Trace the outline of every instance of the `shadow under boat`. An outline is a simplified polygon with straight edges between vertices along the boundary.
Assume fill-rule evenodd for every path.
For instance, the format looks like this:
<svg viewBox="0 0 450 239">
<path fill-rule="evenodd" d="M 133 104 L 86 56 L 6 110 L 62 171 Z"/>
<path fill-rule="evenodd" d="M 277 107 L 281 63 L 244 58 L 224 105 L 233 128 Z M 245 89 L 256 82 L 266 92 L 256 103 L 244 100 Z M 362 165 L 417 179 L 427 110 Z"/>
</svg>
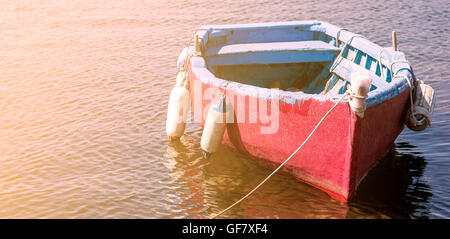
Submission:
<svg viewBox="0 0 450 239">
<path fill-rule="evenodd" d="M 422 177 L 427 164 L 426 159 L 422 156 L 421 152 L 417 151 L 415 146 L 407 142 L 396 142 L 387 153 L 369 173 L 359 186 L 354 199 L 349 203 L 350 209 L 347 217 L 355 217 L 363 211 L 368 210 L 380 212 L 392 218 L 428 218 L 430 213 L 425 204 L 432 198 L 431 188 Z"/>
</svg>

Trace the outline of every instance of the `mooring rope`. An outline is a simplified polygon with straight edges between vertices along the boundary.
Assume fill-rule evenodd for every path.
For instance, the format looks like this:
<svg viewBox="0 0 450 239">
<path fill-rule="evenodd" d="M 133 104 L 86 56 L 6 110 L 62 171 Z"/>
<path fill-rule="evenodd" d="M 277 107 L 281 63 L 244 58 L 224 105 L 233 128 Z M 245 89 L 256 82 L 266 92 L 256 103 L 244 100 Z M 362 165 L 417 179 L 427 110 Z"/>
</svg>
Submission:
<svg viewBox="0 0 450 239">
<path fill-rule="evenodd" d="M 228 207 L 217 214 L 209 218 L 213 219 L 220 215 L 224 213 L 233 207 L 238 204 L 253 193 L 278 171 L 295 155 L 306 143 L 316 131 L 317 129 L 321 124 L 324 120 L 339 103 L 349 94 L 349 92 L 345 92 L 341 98 L 335 103 L 321 119 L 314 128 L 309 135 L 297 149 L 281 164 L 270 174 L 260 183 L 252 190 L 243 197 Z"/>
<path fill-rule="evenodd" d="M 412 68 L 412 66 L 410 62 L 406 60 L 395 60 L 397 61 L 393 61 L 390 65 L 391 76 L 392 78 L 394 77 L 393 66 L 398 63 L 405 63 L 409 65 L 410 69 L 406 68 L 402 68 L 396 71 L 398 72 L 394 73 L 396 74 L 401 70 L 407 70 L 411 74 L 413 79 L 415 80 L 416 78 Z"/>
<path fill-rule="evenodd" d="M 416 117 L 415 116 L 415 108 L 413 95 L 414 85 L 414 79 L 412 80 L 413 82 L 410 81 L 409 77 L 408 77 L 404 75 L 397 74 L 392 78 L 394 79 L 398 77 L 405 79 L 408 84 L 409 88 L 410 108 L 411 112 L 410 117 L 412 121 L 413 125 L 416 125 L 418 121 Z"/>
<path fill-rule="evenodd" d="M 336 35 L 336 39 L 335 46 L 338 47 L 340 46 L 339 38 L 341 31 L 348 31 L 348 30 L 344 28 L 340 28 L 337 32 Z"/>
<path fill-rule="evenodd" d="M 380 67 L 380 78 L 385 81 L 386 81 L 387 77 L 387 72 L 385 77 L 383 68 L 382 59 L 381 57 L 382 53 L 387 49 L 382 48 L 378 53 L 377 60 L 379 61 L 377 62 L 379 69 Z"/>
<path fill-rule="evenodd" d="M 398 77 L 403 78 L 407 82 L 410 89 L 409 90 L 410 105 L 411 113 L 409 117 L 410 118 L 413 125 L 415 125 L 418 123 L 418 119 L 415 116 L 416 109 L 415 108 L 413 92 L 415 89 L 416 78 L 413 71 L 412 70 L 412 66 L 410 62 L 406 60 L 396 60 L 391 63 L 390 66 L 391 75 L 392 79 L 394 79 Z M 393 66 L 398 63 L 405 63 L 409 65 L 410 69 L 406 68 L 399 69 L 394 75 L 393 70 Z M 398 74 L 400 70 L 406 70 L 411 74 L 412 78 L 413 79 L 408 79 L 410 78 L 405 75 L 401 74 Z"/>
<path fill-rule="evenodd" d="M 190 39 L 186 48 L 186 55 L 182 65 L 178 69 L 177 75 L 180 70 L 183 74 L 183 84 L 186 89 L 188 87 L 187 76 L 187 71 L 191 58 L 194 57 L 201 56 L 201 52 L 199 51 L 200 52 L 195 51 L 198 49 L 194 49 L 194 52 L 190 53 L 189 52 L 189 48 L 190 48 L 195 37 L 195 33 L 194 36 Z M 196 32 L 199 30 L 206 30 L 200 28 L 196 30 Z"/>
</svg>

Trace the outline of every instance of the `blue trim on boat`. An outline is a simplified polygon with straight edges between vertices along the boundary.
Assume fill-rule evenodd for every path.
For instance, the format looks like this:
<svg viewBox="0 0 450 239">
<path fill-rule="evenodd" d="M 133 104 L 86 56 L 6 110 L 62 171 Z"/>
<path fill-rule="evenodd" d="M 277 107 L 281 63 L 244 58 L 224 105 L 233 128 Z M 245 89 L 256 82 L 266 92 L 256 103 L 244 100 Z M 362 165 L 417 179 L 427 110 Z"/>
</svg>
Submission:
<svg viewBox="0 0 450 239">
<path fill-rule="evenodd" d="M 397 96 L 409 88 L 405 79 L 398 77 L 391 79 L 388 66 L 393 62 L 397 61 L 401 62 L 392 66 L 392 71 L 412 79 L 413 73 L 409 65 L 400 61 L 406 60 L 403 52 L 394 52 L 387 48 L 383 48 L 364 38 L 354 37 L 356 34 L 350 32 L 325 22 L 315 21 L 297 21 L 295 22 L 261 23 L 253 24 L 223 25 L 216 25 L 202 26 L 196 33 L 199 37 L 202 51 L 207 52 L 209 48 L 227 44 L 257 43 L 283 41 L 302 41 L 318 39 L 324 39 L 334 45 L 336 41 L 336 35 L 340 30 L 339 39 L 341 48 L 353 36 L 347 51 L 353 51 L 351 60 L 343 58 L 353 63 L 347 66 L 341 66 L 341 77 L 345 80 L 349 80 L 349 74 L 353 68 L 366 69 L 375 82 L 367 100 L 368 107 L 372 107 Z M 339 95 L 308 94 L 301 92 L 291 92 L 274 89 L 269 89 L 221 79 L 217 78 L 207 67 L 204 57 L 191 57 L 192 70 L 198 79 L 215 87 L 219 87 L 225 90 L 232 90 L 240 94 L 267 100 L 271 100 L 274 94 L 278 94 L 281 101 L 290 104 L 294 104 L 298 101 L 308 100 L 312 98 L 323 102 L 328 101 L 335 102 L 339 99 Z M 380 51 L 385 51 L 381 55 L 381 60 L 386 80 L 381 78 L 378 63 L 378 55 Z M 178 65 L 180 66 L 184 60 L 184 54 L 193 52 L 193 47 L 188 47 L 180 54 Z M 358 59 L 358 55 L 366 60 Z M 313 32 L 319 32 L 318 36 Z"/>
</svg>

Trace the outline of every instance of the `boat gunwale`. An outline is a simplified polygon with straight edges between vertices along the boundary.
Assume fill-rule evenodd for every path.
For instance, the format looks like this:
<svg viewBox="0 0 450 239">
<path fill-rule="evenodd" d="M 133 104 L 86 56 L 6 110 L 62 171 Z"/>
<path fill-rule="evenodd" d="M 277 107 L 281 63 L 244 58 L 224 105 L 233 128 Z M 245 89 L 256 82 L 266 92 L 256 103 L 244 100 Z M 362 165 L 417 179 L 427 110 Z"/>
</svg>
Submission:
<svg viewBox="0 0 450 239">
<path fill-rule="evenodd" d="M 209 32 L 223 30 L 252 29 L 262 29 L 302 27 L 309 27 L 311 31 L 321 32 L 331 37 L 339 32 L 339 41 L 344 43 L 353 38 L 348 45 L 359 50 L 376 59 L 379 53 L 374 52 L 384 52 L 380 56 L 383 66 L 388 61 L 389 65 L 395 61 L 406 61 L 404 53 L 400 52 L 393 52 L 374 43 L 365 38 L 354 37 L 356 34 L 325 22 L 317 21 L 297 21 L 293 22 L 282 22 L 226 25 L 212 25 L 202 26 L 196 33 L 199 37 L 201 48 L 204 49 L 210 37 Z M 246 95 L 260 99 L 271 100 L 276 93 L 279 97 L 280 101 L 290 104 L 294 104 L 298 101 L 313 99 L 320 101 L 326 101 L 337 102 L 341 95 L 332 95 L 310 94 L 302 92 L 292 92 L 276 89 L 270 89 L 247 84 L 230 81 L 216 77 L 208 68 L 206 61 L 203 57 L 198 56 L 190 58 L 190 65 L 193 73 L 203 82 L 225 90 L 232 90 L 241 95 Z M 405 90 L 409 88 L 408 82 L 402 77 L 396 77 L 381 87 L 369 92 L 367 100 L 367 107 L 372 107 L 399 95 Z M 404 75 L 409 79 L 412 79 L 411 70 L 410 66 L 405 63 L 400 63 L 393 66 L 394 72 Z M 189 46 L 183 50 L 178 60 L 178 65 L 180 66 L 186 55 L 194 51 L 194 46 Z M 349 101 L 344 98 L 343 102 Z"/>
</svg>

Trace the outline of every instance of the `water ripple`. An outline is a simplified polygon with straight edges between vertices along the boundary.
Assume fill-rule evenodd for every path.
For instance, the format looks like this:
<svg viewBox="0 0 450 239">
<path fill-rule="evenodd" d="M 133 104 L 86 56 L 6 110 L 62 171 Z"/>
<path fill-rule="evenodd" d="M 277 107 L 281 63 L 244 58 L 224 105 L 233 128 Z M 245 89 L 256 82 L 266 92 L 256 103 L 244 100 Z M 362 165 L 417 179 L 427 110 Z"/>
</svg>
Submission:
<svg viewBox="0 0 450 239">
<path fill-rule="evenodd" d="M 448 10 L 441 7 L 447 3 L 440 0 L 413 3 L 378 1 L 362 4 L 357 1 L 316 1 L 300 4 L 296 1 L 177 1 L 173 0 L 137 1 L 95 1 L 50 2 L 18 0 L 1 2 L 0 75 L 0 218 L 204 218 L 226 207 L 245 194 L 271 171 L 224 147 L 210 160 L 202 159 L 200 147 L 201 127 L 197 124 L 188 124 L 184 137 L 177 143 L 168 143 L 164 130 L 168 97 L 175 80 L 175 63 L 182 48 L 197 27 L 206 24 L 216 24 L 317 19 L 327 21 L 364 35 L 381 45 L 390 45 L 390 30 L 398 31 L 399 48 L 406 53 L 419 77 L 430 83 L 436 89 L 438 101 L 431 128 L 418 134 L 405 129 L 390 152 L 362 184 L 355 200 L 348 205 L 338 203 L 319 190 L 297 181 L 283 174 L 278 174 L 252 196 L 223 216 L 229 218 L 446 218 L 450 215 L 449 194 L 449 142 L 450 90 L 447 83 L 450 45 L 446 40 L 449 32 Z"/>
</svg>

